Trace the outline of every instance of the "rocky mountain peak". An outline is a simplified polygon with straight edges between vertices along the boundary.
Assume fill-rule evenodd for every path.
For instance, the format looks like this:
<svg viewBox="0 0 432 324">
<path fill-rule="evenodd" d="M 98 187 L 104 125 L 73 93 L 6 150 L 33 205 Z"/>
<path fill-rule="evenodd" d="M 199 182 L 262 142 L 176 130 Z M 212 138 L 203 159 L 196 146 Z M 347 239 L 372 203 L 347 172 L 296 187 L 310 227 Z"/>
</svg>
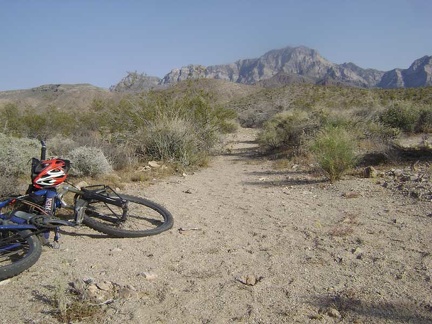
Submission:
<svg viewBox="0 0 432 324">
<path fill-rule="evenodd" d="M 127 72 L 127 76 L 124 77 L 119 83 L 115 85 L 110 87 L 110 91 L 115 92 L 135 92 L 158 87 L 160 80 L 160 78 L 152 76 L 148 76 L 144 73 L 139 73 L 135 72 Z"/>
<path fill-rule="evenodd" d="M 408 69 L 394 69 L 384 74 L 381 80 L 378 84 L 378 87 L 387 88 L 415 87 L 432 86 L 432 56 L 425 56 L 414 61 Z"/>
<path fill-rule="evenodd" d="M 170 84 L 192 78 L 207 78 L 222 79 L 245 84 L 255 84 L 279 75 L 284 75 L 286 80 L 313 80 L 317 83 L 328 82 L 344 83 L 354 86 L 368 87 L 376 85 L 384 72 L 369 69 L 365 70 L 351 63 L 340 65 L 335 64 L 322 57 L 316 50 L 303 46 L 297 47 L 287 47 L 280 49 L 276 49 L 269 51 L 260 57 L 252 59 L 241 59 L 232 64 L 208 66 L 207 67 L 192 65 L 173 70 L 169 73 L 161 80 L 161 84 Z"/>
<path fill-rule="evenodd" d="M 241 59 L 233 63 L 208 66 L 196 65 L 190 65 L 172 70 L 161 79 L 144 75 L 130 74 L 117 85 L 111 88 L 115 91 L 135 91 L 144 87 L 151 88 L 170 85 L 184 80 L 204 78 L 213 79 L 220 79 L 243 84 L 257 84 L 274 86 L 295 82 L 304 82 L 320 84 L 335 84 L 367 88 L 374 87 L 390 88 L 407 87 L 416 87 L 432 85 L 432 56 L 425 56 L 417 60 L 407 69 L 396 69 L 386 72 L 373 69 L 364 69 L 352 63 L 335 64 L 322 57 L 316 50 L 303 46 L 270 50 L 259 58 Z"/>
</svg>

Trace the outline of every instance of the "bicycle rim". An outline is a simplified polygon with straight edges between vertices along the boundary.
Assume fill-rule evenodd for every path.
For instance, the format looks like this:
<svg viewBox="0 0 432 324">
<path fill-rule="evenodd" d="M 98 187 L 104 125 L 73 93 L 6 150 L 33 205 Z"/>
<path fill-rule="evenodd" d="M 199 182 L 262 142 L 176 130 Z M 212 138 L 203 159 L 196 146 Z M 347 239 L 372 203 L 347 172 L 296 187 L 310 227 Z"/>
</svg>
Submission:
<svg viewBox="0 0 432 324">
<path fill-rule="evenodd" d="M 2 280 L 15 276 L 29 268 L 36 263 L 40 256 L 42 251 L 42 247 L 39 239 L 28 230 L 21 231 L 5 230 L 0 232 L 0 280 Z"/>
<path fill-rule="evenodd" d="M 93 200 L 88 202 L 85 208 L 85 213 L 83 223 L 92 228 L 100 232 L 116 237 L 139 237 L 155 235 L 172 228 L 173 224 L 173 218 L 170 212 L 160 205 L 144 198 L 127 195 L 120 195 L 121 198 L 127 200 L 128 210 L 125 220 L 122 220 L 123 211 L 121 207 L 116 206 Z"/>
</svg>

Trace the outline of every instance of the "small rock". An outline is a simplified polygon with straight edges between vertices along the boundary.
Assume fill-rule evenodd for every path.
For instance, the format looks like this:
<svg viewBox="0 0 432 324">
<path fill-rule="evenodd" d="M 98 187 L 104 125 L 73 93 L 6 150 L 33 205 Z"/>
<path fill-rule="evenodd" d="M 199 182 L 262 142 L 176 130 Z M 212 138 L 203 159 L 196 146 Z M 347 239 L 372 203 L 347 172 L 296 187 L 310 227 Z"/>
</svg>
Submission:
<svg viewBox="0 0 432 324">
<path fill-rule="evenodd" d="M 1 281 L 0 282 L 0 286 L 6 285 L 10 283 L 12 281 L 10 279 L 6 279 Z"/>
<path fill-rule="evenodd" d="M 372 166 L 371 166 L 364 168 L 364 174 L 365 178 L 376 178 L 378 174 L 377 170 Z"/>
<path fill-rule="evenodd" d="M 342 196 L 348 199 L 355 198 L 356 198 L 360 197 L 360 193 L 359 192 L 351 191 L 349 192 L 343 193 Z"/>
<path fill-rule="evenodd" d="M 128 286 L 121 288 L 118 292 L 118 296 L 123 299 L 128 299 L 133 298 L 138 296 L 138 294 L 135 289 L 134 290 L 132 286 Z"/>
<path fill-rule="evenodd" d="M 101 289 L 99 290 L 107 291 L 111 291 L 114 287 L 112 283 L 113 282 L 106 281 L 102 281 L 104 282 L 98 283 L 96 284 L 97 288 Z"/>
<path fill-rule="evenodd" d="M 330 317 L 337 318 L 341 318 L 341 314 L 340 313 L 337 309 L 333 308 L 329 308 L 327 312 L 327 313 Z"/>
<path fill-rule="evenodd" d="M 257 280 L 255 276 L 253 275 L 247 275 L 245 281 L 246 284 L 249 285 L 253 286 L 254 285 L 257 283 Z"/>
<path fill-rule="evenodd" d="M 88 184 L 86 181 L 83 181 L 79 182 L 79 183 L 75 185 L 78 189 L 80 189 L 89 185 Z"/>
<path fill-rule="evenodd" d="M 148 167 L 149 166 L 153 168 L 159 168 L 160 166 L 161 165 L 157 162 L 155 161 L 149 161 L 148 163 Z"/>
<path fill-rule="evenodd" d="M 393 169 L 390 171 L 392 171 L 394 176 L 399 177 L 403 175 L 403 170 L 399 169 Z"/>
<path fill-rule="evenodd" d="M 87 287 L 87 293 L 89 297 L 95 301 L 99 302 L 105 300 L 111 295 L 112 291 L 110 290 L 103 290 L 98 287 L 100 285 L 98 284 L 92 284 Z"/>
<path fill-rule="evenodd" d="M 262 278 L 262 277 L 257 278 L 255 275 L 249 274 L 248 275 L 242 276 L 237 278 L 237 280 L 243 284 L 247 285 L 252 286 L 256 285 Z"/>
<path fill-rule="evenodd" d="M 97 295 L 99 290 L 99 288 L 95 285 L 97 284 L 90 284 L 87 288 L 87 292 L 93 297 Z"/>
<path fill-rule="evenodd" d="M 146 279 L 149 280 L 153 280 L 157 279 L 158 275 L 150 272 L 142 272 L 138 274 L 142 276 Z"/>
<path fill-rule="evenodd" d="M 363 253 L 362 249 L 358 247 L 354 248 L 352 250 L 353 255 L 354 254 L 358 254 Z"/>
</svg>

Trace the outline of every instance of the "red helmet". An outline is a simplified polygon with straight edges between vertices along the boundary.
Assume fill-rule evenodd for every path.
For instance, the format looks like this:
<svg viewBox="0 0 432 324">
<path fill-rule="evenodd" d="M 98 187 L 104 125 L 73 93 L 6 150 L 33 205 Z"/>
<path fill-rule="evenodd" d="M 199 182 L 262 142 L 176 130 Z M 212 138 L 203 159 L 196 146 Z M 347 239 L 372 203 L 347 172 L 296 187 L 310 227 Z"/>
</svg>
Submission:
<svg viewBox="0 0 432 324">
<path fill-rule="evenodd" d="M 52 158 L 54 159 L 44 160 L 34 164 L 32 169 L 32 183 L 34 187 L 39 189 L 58 186 L 66 180 L 68 171 L 70 167 L 70 162 L 67 160 Z"/>
</svg>

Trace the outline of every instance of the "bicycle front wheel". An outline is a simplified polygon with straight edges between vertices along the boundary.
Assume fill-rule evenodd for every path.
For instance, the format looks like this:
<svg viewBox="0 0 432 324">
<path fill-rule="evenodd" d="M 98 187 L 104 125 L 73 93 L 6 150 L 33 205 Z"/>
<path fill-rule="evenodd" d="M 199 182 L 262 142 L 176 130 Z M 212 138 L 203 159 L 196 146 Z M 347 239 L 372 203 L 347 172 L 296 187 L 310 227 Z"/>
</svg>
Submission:
<svg viewBox="0 0 432 324">
<path fill-rule="evenodd" d="M 95 200 L 87 201 L 84 207 L 85 209 L 83 223 L 94 230 L 107 234 L 114 237 L 121 237 L 126 238 L 141 237 L 155 235 L 170 229 L 173 225 L 173 218 L 170 212 L 160 205 L 144 198 L 120 194 L 121 198 L 127 201 L 127 215 L 123 219 L 123 209 L 114 205 Z"/>
<path fill-rule="evenodd" d="M 31 267 L 36 263 L 40 256 L 42 251 L 42 247 L 40 241 L 36 235 L 33 235 L 31 231 L 27 230 L 23 230 L 19 231 L 15 230 L 2 230 L 0 233 L 0 280 L 2 280 L 15 276 Z"/>
</svg>

